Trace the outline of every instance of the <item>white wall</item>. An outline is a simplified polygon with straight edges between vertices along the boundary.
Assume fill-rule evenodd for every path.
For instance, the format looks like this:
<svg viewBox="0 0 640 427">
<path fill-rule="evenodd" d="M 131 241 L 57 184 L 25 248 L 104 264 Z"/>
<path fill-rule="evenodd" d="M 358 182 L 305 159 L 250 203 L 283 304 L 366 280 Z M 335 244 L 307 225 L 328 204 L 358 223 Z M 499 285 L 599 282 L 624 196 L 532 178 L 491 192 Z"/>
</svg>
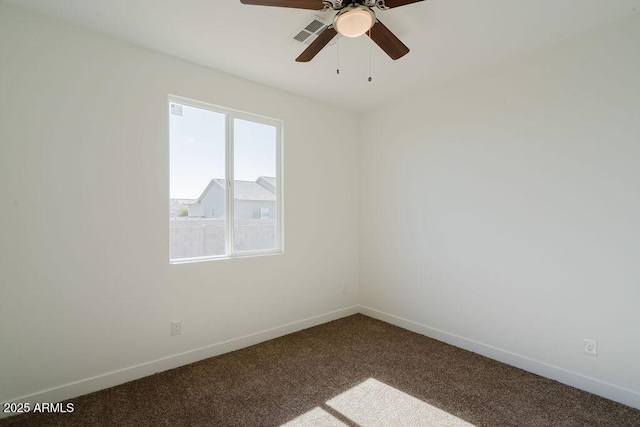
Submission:
<svg viewBox="0 0 640 427">
<path fill-rule="evenodd" d="M 590 34 L 495 66 L 366 115 L 363 121 L 361 147 L 361 302 L 368 313 L 624 402 L 640 407 L 640 240 L 640 18 L 636 16 Z M 582 354 L 582 337 L 598 340 L 598 358 Z"/>
<path fill-rule="evenodd" d="M 0 3 L 0 190 L 3 216 L 0 222 L 0 402 L 35 394 L 38 401 L 69 397 L 294 330 L 356 311 L 357 294 L 358 272 L 358 219 L 357 118 L 346 112 L 79 29 Z M 167 94 L 177 95 L 284 120 L 285 238 L 285 255 L 179 265 L 169 265 Z M 319 198 L 341 208 L 341 214 L 327 217 L 324 212 L 307 209 Z M 170 337 L 170 321 L 183 321 L 183 335 Z M 90 379 L 116 371 L 114 375 Z M 142 221 L 130 220 L 137 214 Z M 36 394 L 54 388 L 52 393 Z"/>
</svg>

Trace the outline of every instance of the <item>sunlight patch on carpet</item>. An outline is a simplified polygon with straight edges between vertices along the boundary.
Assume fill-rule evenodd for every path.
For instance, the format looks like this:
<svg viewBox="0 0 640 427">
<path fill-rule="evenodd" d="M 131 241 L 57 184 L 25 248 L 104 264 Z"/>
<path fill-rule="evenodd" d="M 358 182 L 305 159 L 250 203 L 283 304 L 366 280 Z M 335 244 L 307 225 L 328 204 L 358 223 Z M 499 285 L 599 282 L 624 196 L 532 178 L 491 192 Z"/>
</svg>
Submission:
<svg viewBox="0 0 640 427">
<path fill-rule="evenodd" d="M 327 410 L 338 413 L 361 427 L 433 426 L 442 427 L 474 427 L 472 424 L 375 379 L 370 378 L 326 402 Z M 284 425 L 288 427 L 321 426 L 346 426 L 343 422 L 321 408 L 317 407 Z"/>
<path fill-rule="evenodd" d="M 317 407 L 300 416 L 287 423 L 282 425 L 281 427 L 348 427 L 348 425 L 344 423 L 329 413 L 319 407 Z"/>
</svg>

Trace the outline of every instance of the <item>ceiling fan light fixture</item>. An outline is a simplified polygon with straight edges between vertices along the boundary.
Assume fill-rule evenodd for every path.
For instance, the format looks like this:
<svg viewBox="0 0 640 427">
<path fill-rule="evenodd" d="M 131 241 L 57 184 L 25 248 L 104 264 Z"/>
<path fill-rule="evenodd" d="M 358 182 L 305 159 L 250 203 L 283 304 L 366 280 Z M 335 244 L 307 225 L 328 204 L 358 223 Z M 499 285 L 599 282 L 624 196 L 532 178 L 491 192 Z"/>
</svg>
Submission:
<svg viewBox="0 0 640 427">
<path fill-rule="evenodd" d="M 344 9 L 334 17 L 334 24 L 333 24 L 337 32 L 346 37 L 358 37 L 364 34 L 373 26 L 376 21 L 375 13 L 368 7 L 360 5 L 353 5 Z"/>
</svg>

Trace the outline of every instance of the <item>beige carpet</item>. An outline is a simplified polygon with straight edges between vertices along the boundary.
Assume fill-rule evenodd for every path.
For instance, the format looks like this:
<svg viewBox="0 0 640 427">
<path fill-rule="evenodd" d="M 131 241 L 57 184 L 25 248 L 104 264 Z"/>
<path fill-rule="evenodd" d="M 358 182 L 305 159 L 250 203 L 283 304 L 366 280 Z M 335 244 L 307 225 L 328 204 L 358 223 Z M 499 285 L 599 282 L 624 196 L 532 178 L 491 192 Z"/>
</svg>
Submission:
<svg viewBox="0 0 640 427">
<path fill-rule="evenodd" d="M 355 315 L 231 353 L 70 400 L 76 408 L 72 414 L 31 414 L 0 420 L 0 426 L 90 426 L 94 425 L 153 426 L 161 425 L 174 426 L 374 426 L 640 426 L 640 411 L 561 384 L 361 315 Z"/>
</svg>

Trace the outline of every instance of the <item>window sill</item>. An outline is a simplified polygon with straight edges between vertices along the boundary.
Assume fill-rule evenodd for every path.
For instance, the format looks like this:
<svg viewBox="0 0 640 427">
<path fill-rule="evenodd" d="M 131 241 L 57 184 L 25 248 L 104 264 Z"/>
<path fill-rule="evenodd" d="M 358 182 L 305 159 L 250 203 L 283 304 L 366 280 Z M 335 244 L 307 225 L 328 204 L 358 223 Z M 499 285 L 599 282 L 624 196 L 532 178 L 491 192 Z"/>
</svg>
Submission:
<svg viewBox="0 0 640 427">
<path fill-rule="evenodd" d="M 230 256 L 226 255 L 217 256 L 199 257 L 179 259 L 174 259 L 170 260 L 170 264 L 173 265 L 196 263 L 211 261 L 230 260 L 236 259 L 251 258 L 270 256 L 279 255 L 283 255 L 285 251 L 254 251 L 256 252 L 251 252 L 236 254 Z"/>
</svg>

